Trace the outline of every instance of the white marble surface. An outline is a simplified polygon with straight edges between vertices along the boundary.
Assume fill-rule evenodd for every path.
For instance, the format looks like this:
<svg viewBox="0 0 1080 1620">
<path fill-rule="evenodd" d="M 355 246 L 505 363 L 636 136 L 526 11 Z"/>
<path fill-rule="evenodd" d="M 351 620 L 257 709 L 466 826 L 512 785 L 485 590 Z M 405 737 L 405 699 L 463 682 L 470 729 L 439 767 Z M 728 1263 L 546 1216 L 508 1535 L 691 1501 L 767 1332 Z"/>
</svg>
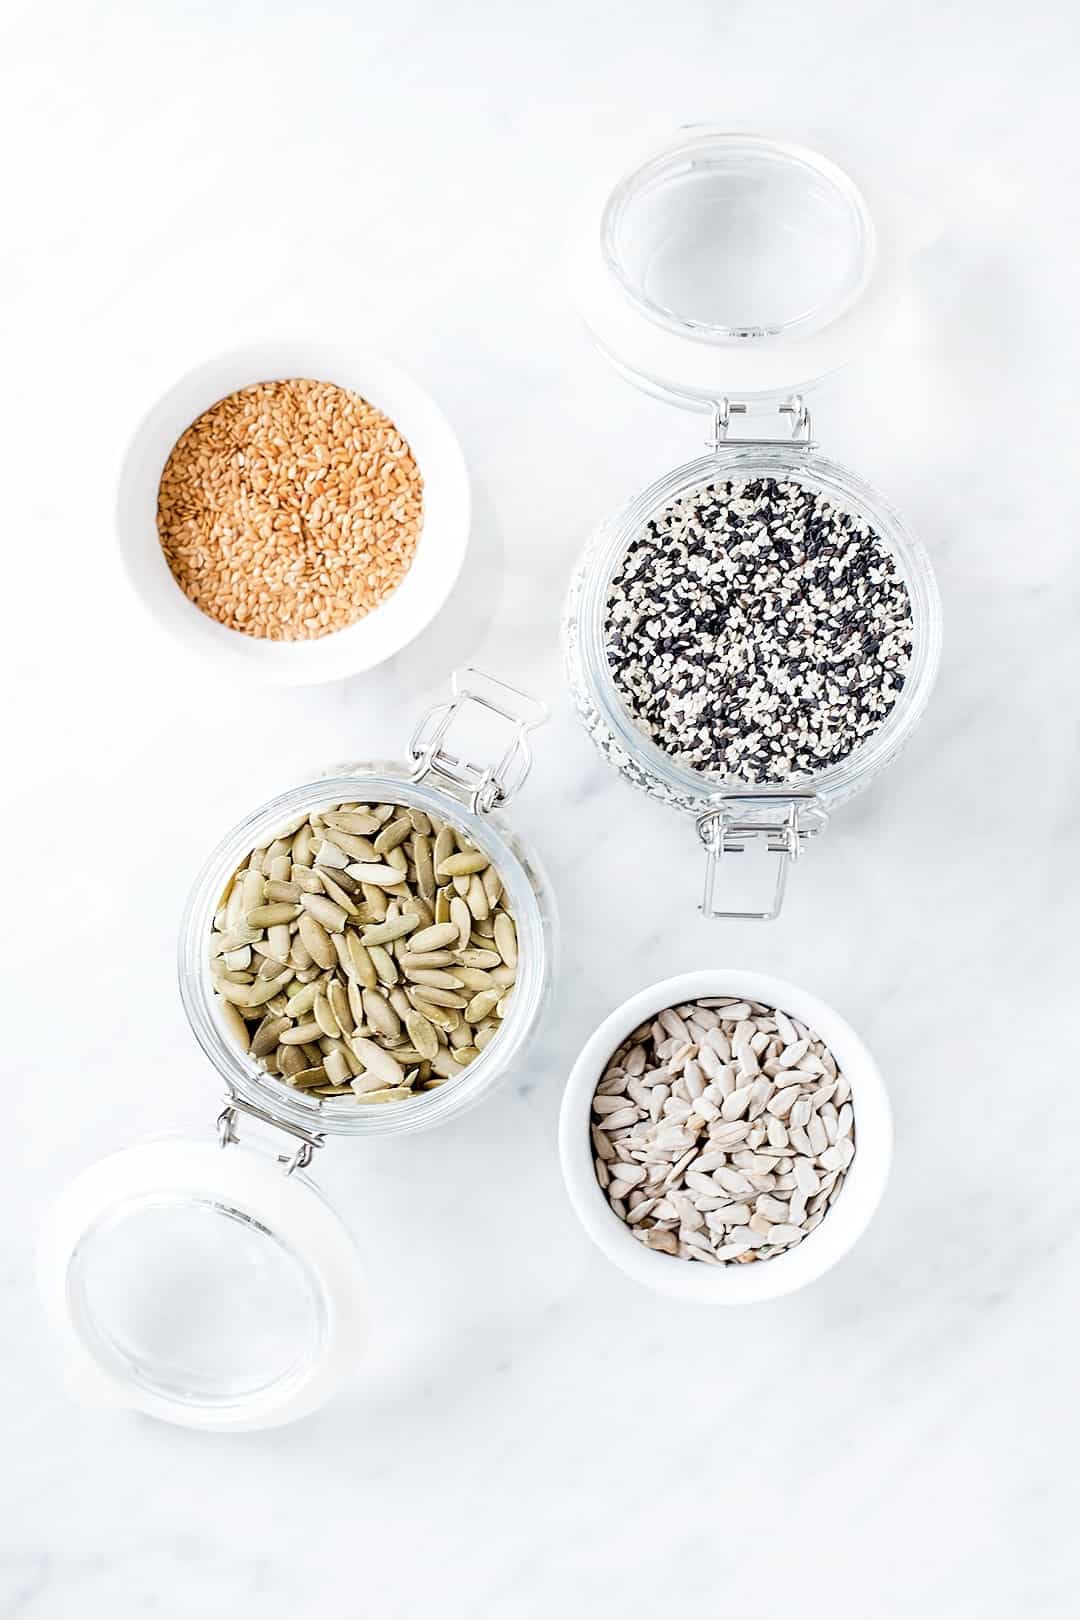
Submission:
<svg viewBox="0 0 1080 1620">
<path fill-rule="evenodd" d="M 116 3 L 84 6 L 9 4 L 0 23 L 0 116 L 5 156 L 3 306 L 5 870 L 4 1441 L 0 1614 L 6 1620 L 469 1616 L 469 1620 L 751 1614 L 759 1620 L 1063 1620 L 1075 1611 L 1070 1553 L 1077 1440 L 1076 933 L 1077 500 L 1072 446 L 1078 181 L 1072 100 L 1079 42 L 1070 3 L 843 4 L 459 5 Z M 518 815 L 545 853 L 562 900 L 563 956 L 557 999 L 529 1066 L 490 1104 L 438 1135 L 327 1152 L 319 1178 L 362 1235 L 379 1326 L 364 1376 L 323 1413 L 290 1430 L 228 1440 L 76 1409 L 62 1393 L 34 1297 L 31 1243 L 42 1209 L 70 1175 L 111 1147 L 169 1127 L 209 1130 L 218 1092 L 183 1023 L 172 980 L 176 922 L 192 869 L 227 821 L 322 760 L 401 748 L 408 723 L 464 658 L 507 672 L 557 705 Z M 655 473 L 697 452 L 699 424 L 640 396 L 604 368 L 567 308 L 557 254 L 566 209 L 589 153 L 700 117 L 789 132 L 869 171 L 897 173 L 939 213 L 942 233 L 916 264 L 924 337 L 838 378 L 816 403 L 825 447 L 891 493 L 937 561 L 948 623 L 943 675 L 923 727 L 892 773 L 840 816 L 800 873 L 779 926 L 711 926 L 694 917 L 700 871 L 691 831 L 608 775 L 567 711 L 555 636 L 570 563 L 591 524 Z M 117 457 L 144 403 L 184 367 L 232 342 L 311 329 L 377 342 L 417 374 L 457 423 L 476 479 L 476 533 L 462 585 L 425 646 L 348 685 L 245 702 L 169 655 L 121 587 L 111 526 Z M 804 979 L 856 1022 L 890 1079 L 899 1130 L 894 1177 L 877 1221 L 845 1264 L 801 1296 L 739 1314 L 707 1314 L 644 1294 L 594 1254 L 564 1203 L 553 1138 L 562 1077 L 573 1052 L 614 1000 L 666 971 L 726 959 Z"/>
</svg>

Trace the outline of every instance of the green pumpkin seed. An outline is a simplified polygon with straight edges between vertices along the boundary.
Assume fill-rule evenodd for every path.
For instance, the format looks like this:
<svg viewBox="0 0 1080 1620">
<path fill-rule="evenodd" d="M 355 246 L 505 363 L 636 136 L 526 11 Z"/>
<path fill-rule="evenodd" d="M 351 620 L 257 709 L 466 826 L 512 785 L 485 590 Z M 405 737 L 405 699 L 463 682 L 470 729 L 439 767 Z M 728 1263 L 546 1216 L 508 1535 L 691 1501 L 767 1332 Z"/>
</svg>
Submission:
<svg viewBox="0 0 1080 1620">
<path fill-rule="evenodd" d="M 352 1072 L 346 1058 L 342 1052 L 334 1051 L 326 1056 L 324 1066 L 327 1076 L 333 1083 L 335 1087 L 343 1087 L 347 1089 L 351 1089 Z"/>
<path fill-rule="evenodd" d="M 424 984 L 409 988 L 408 993 L 416 1006 L 415 996 L 419 995 L 423 1001 L 436 1005 L 458 1009 L 463 1009 L 467 1006 L 468 998 L 455 991 L 439 986 L 430 986 Z"/>
<path fill-rule="evenodd" d="M 483 990 L 474 995 L 465 1009 L 465 1015 L 467 1022 L 475 1024 L 481 1022 L 486 1019 L 499 1002 L 501 995 L 501 990 L 497 986 L 495 989 Z"/>
<path fill-rule="evenodd" d="M 249 1048 L 250 1036 L 247 1025 L 237 1007 L 230 1001 L 222 998 L 219 1005 L 220 1016 L 230 1038 L 246 1052 Z M 254 1042 L 249 1049 L 254 1052 Z M 257 1053 L 254 1055 L 265 1055 L 265 1053 Z"/>
<path fill-rule="evenodd" d="M 378 990 L 365 990 L 363 994 L 363 1007 L 366 1021 L 375 1032 L 389 1038 L 397 1038 L 401 1031 L 401 1021 L 387 998 Z"/>
<path fill-rule="evenodd" d="M 412 834 L 414 828 L 409 818 L 406 814 L 386 824 L 373 842 L 377 856 L 385 857 Z"/>
<path fill-rule="evenodd" d="M 387 919 L 389 904 L 385 891 L 374 885 L 365 883 L 361 885 L 364 898 L 370 912 L 370 921 L 381 922 Z"/>
<path fill-rule="evenodd" d="M 321 876 L 321 883 L 326 895 L 330 901 L 336 903 L 349 918 L 355 920 L 359 914 L 359 908 L 349 891 L 327 873 L 323 872 Z M 341 872 L 340 876 L 347 875 Z"/>
<path fill-rule="evenodd" d="M 450 900 L 450 920 L 458 929 L 457 949 L 467 948 L 473 924 L 473 918 L 468 906 L 460 896 L 456 895 Z"/>
<path fill-rule="evenodd" d="M 227 1001 L 242 1008 L 253 1008 L 261 1006 L 277 994 L 282 980 L 259 980 L 252 984 L 238 984 L 219 977 L 215 979 L 215 987 L 220 995 Z"/>
<path fill-rule="evenodd" d="M 416 880 L 421 896 L 430 904 L 434 901 L 436 885 L 435 880 L 431 838 L 417 831 L 410 840 L 410 851 L 416 875 Z"/>
<path fill-rule="evenodd" d="M 353 835 L 366 836 L 377 832 L 380 825 L 378 819 L 367 811 L 355 810 L 326 811 L 322 818 L 327 827 Z"/>
<path fill-rule="evenodd" d="M 455 965 L 455 957 L 453 953 L 445 950 L 416 953 L 410 951 L 404 952 L 398 956 L 399 964 L 406 973 L 412 968 L 431 968 L 450 967 Z"/>
<path fill-rule="evenodd" d="M 304 1045 L 310 1042 L 317 1041 L 322 1032 L 318 1024 L 312 1020 L 293 1027 L 283 1033 L 280 1038 L 280 1045 Z"/>
<path fill-rule="evenodd" d="M 359 862 L 351 865 L 347 868 L 349 874 L 366 886 L 368 885 L 378 888 L 396 888 L 402 881 L 402 872 L 395 866 L 370 862 Z"/>
<path fill-rule="evenodd" d="M 347 866 L 349 859 L 347 852 L 336 843 L 328 838 L 323 838 L 319 844 L 315 859 L 316 868 L 323 868 L 327 867 L 343 869 Z"/>
<path fill-rule="evenodd" d="M 287 903 L 261 904 L 248 911 L 245 918 L 247 925 L 251 928 L 264 929 L 277 924 L 287 924 L 295 920 L 300 915 L 298 905 Z"/>
<path fill-rule="evenodd" d="M 312 1009 L 313 1019 L 324 1035 L 336 1039 L 340 1039 L 342 1031 L 331 1009 L 329 1001 L 324 991 L 317 993 Z"/>
<path fill-rule="evenodd" d="M 354 979 L 349 979 L 347 986 L 347 997 L 350 1011 L 354 1021 L 354 1030 L 364 1025 L 366 1014 L 363 1002 L 363 992 L 360 982 Z"/>
<path fill-rule="evenodd" d="M 299 936 L 314 962 L 324 969 L 332 968 L 336 960 L 336 954 L 326 930 L 315 916 L 306 911 L 301 914 L 298 924 Z"/>
<path fill-rule="evenodd" d="M 464 966 L 477 969 L 492 969 L 498 967 L 502 961 L 498 952 L 474 947 L 469 947 L 454 953 L 456 959 Z"/>
<path fill-rule="evenodd" d="M 288 999 L 286 1012 L 290 1018 L 298 1018 L 311 1011 L 319 991 L 318 982 L 313 982 L 305 985 L 297 992 Z"/>
<path fill-rule="evenodd" d="M 397 983 L 399 979 L 399 973 L 393 958 L 384 946 L 374 945 L 366 948 L 375 970 L 378 980 L 385 984 L 391 985 Z"/>
<path fill-rule="evenodd" d="M 260 1022 L 254 1034 L 250 1039 L 250 1051 L 253 1056 L 264 1057 L 276 1050 L 281 1034 L 290 1027 L 290 1017 L 269 1015 Z"/>
<path fill-rule="evenodd" d="M 323 892 L 322 880 L 318 872 L 314 870 L 294 866 L 292 881 L 302 894 L 318 894 Z"/>
<path fill-rule="evenodd" d="M 459 935 L 457 922 L 447 921 L 438 923 L 417 932 L 411 938 L 409 944 L 409 953 L 421 953 L 433 950 L 439 950 L 457 942 Z"/>
<path fill-rule="evenodd" d="M 277 1064 L 280 1071 L 286 1078 L 303 1071 L 308 1065 L 306 1057 L 301 1047 L 290 1045 L 279 1045 L 277 1052 Z"/>
<path fill-rule="evenodd" d="M 404 1077 L 404 1070 L 390 1052 L 372 1040 L 361 1037 L 354 1037 L 352 1043 L 353 1050 L 368 1072 L 381 1078 L 387 1085 L 400 1085 Z"/>
<path fill-rule="evenodd" d="M 441 969 L 411 968 L 407 970 L 407 976 L 414 984 L 450 991 L 456 991 L 462 988 L 463 982 L 460 978 Z"/>
<path fill-rule="evenodd" d="M 288 880 L 272 880 L 267 884 L 266 893 L 267 902 L 286 903 L 292 905 L 298 904 L 302 891 L 298 883 Z M 287 863 L 289 867 L 291 872 L 291 863 Z"/>
<path fill-rule="evenodd" d="M 437 834 L 433 850 L 433 859 L 435 874 L 437 879 L 442 864 L 454 854 L 456 846 L 453 830 L 448 826 L 443 826 Z"/>
<path fill-rule="evenodd" d="M 340 979 L 335 977 L 329 981 L 326 992 L 332 1014 L 343 1033 L 352 1033 L 353 1023 L 347 992 Z"/>
<path fill-rule="evenodd" d="M 297 1089 L 308 1090 L 323 1084 L 328 1076 L 324 1065 L 319 1064 L 300 1071 L 289 1077 L 289 1083 Z"/>
<path fill-rule="evenodd" d="M 515 968 L 518 960 L 518 948 L 516 930 L 513 920 L 506 911 L 500 911 L 494 918 L 494 937 L 496 946 L 503 961 L 509 968 Z"/>
<path fill-rule="evenodd" d="M 302 910 L 315 919 L 329 932 L 340 932 L 346 925 L 349 919 L 349 914 L 344 908 L 325 895 L 321 896 L 304 894 L 301 900 Z"/>
<path fill-rule="evenodd" d="M 494 988 L 496 984 L 492 974 L 483 970 L 457 966 L 455 972 L 463 987 L 475 993 L 481 991 Z"/>
<path fill-rule="evenodd" d="M 425 1058 L 429 1060 L 434 1059 L 439 1047 L 438 1035 L 435 1028 L 425 1016 L 415 1009 L 411 1009 L 405 1019 L 406 1028 L 416 1050 Z"/>
<path fill-rule="evenodd" d="M 436 863 L 436 877 L 447 877 L 462 876 L 481 872 L 490 864 L 488 857 L 478 850 L 470 849 L 448 855 Z"/>
<path fill-rule="evenodd" d="M 366 927 L 361 937 L 364 946 L 384 944 L 400 939 L 413 931 L 419 923 L 419 917 L 413 911 L 391 919 L 388 915 L 387 921 Z"/>
</svg>

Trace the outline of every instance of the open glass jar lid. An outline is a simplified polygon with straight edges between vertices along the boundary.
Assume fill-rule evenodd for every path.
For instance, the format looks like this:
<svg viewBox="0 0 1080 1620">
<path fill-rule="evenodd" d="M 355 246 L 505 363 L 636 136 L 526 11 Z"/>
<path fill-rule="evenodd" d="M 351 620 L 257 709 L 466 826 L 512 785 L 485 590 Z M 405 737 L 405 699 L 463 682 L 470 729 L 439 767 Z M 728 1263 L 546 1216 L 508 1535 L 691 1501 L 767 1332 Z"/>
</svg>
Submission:
<svg viewBox="0 0 1080 1620">
<path fill-rule="evenodd" d="M 928 556 L 887 502 L 855 473 L 819 454 L 803 392 L 846 361 L 886 313 L 903 273 L 895 241 L 882 253 L 882 234 L 857 186 L 828 159 L 789 144 L 701 127 L 686 130 L 593 200 L 572 251 L 575 287 L 586 322 L 603 353 L 635 384 L 680 406 L 709 413 L 708 454 L 664 475 L 596 529 L 574 573 L 564 622 L 569 678 L 578 713 L 605 758 L 637 787 L 694 816 L 707 859 L 704 911 L 711 916 L 772 918 L 780 913 L 789 865 L 826 825 L 831 809 L 867 784 L 893 758 L 920 719 L 934 681 L 940 650 L 940 604 Z M 751 849 L 773 862 L 768 888 L 748 905 L 726 899 L 719 886 L 723 858 Z"/>
<path fill-rule="evenodd" d="M 604 179 L 583 200 L 570 248 L 570 270 L 576 301 L 597 344 L 612 362 L 640 386 L 685 406 L 709 410 L 720 396 L 772 403 L 810 388 L 857 352 L 873 326 L 885 319 L 905 274 L 905 253 L 897 230 L 872 213 L 863 193 L 845 173 L 824 156 L 794 144 L 704 126 L 689 126 L 663 147 L 651 150 L 613 185 Z"/>
<path fill-rule="evenodd" d="M 453 693 L 416 727 L 406 763 L 342 766 L 261 806 L 222 839 L 195 882 L 180 936 L 180 988 L 192 1030 L 225 1086 L 216 1140 L 163 1139 L 131 1146 L 90 1167 L 62 1192 L 47 1221 L 39 1252 L 39 1281 L 75 1394 L 92 1403 L 129 1407 L 187 1427 L 236 1431 L 285 1423 L 323 1404 L 362 1355 L 369 1315 L 361 1258 L 348 1228 L 308 1174 L 328 1137 L 409 1132 L 436 1125 L 470 1107 L 511 1071 L 538 1022 L 553 974 L 554 925 L 550 891 L 532 852 L 500 812 L 532 764 L 528 736 L 547 711 L 524 695 L 471 669 L 454 678 Z M 351 832 L 368 816 L 383 861 L 366 861 L 366 835 Z M 272 898 L 294 890 L 315 900 L 312 910 Z M 228 915 L 228 897 L 239 891 L 244 912 Z M 363 874 L 361 880 L 338 863 L 343 852 Z"/>
</svg>

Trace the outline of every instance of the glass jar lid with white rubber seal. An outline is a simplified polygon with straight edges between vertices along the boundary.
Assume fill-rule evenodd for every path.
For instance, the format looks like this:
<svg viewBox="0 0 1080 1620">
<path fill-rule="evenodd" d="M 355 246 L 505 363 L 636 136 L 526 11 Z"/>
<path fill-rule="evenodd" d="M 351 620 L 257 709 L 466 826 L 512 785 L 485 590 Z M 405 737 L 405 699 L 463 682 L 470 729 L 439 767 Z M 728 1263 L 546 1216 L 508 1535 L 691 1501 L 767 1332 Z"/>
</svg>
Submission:
<svg viewBox="0 0 1080 1620">
<path fill-rule="evenodd" d="M 204 1139 L 164 1138 L 123 1149 L 87 1169 L 61 1194 L 46 1223 L 39 1251 L 39 1281 L 74 1394 L 91 1403 L 130 1408 L 188 1427 L 238 1431 L 287 1423 L 324 1403 L 362 1357 L 371 1313 L 360 1253 L 346 1223 L 322 1195 L 311 1173 L 330 1138 L 400 1134 L 434 1127 L 473 1106 L 513 1071 L 538 1024 L 554 970 L 555 922 L 550 889 L 533 851 L 503 813 L 531 766 L 530 734 L 546 717 L 545 707 L 493 678 L 468 669 L 454 678 L 452 694 L 417 725 L 406 762 L 339 766 L 261 806 L 223 837 L 195 881 L 181 931 L 179 965 L 181 996 L 195 1037 L 224 1084 L 215 1127 Z"/>
<path fill-rule="evenodd" d="M 827 826 L 831 812 L 890 764 L 919 721 L 933 685 L 940 653 L 941 610 L 929 557 L 888 502 L 856 473 L 819 453 L 807 396 L 888 324 L 906 300 L 908 242 L 886 206 L 872 210 L 854 181 L 826 157 L 785 142 L 694 125 L 587 198 L 569 255 L 574 292 L 593 340 L 624 377 L 647 392 L 702 416 L 706 453 L 662 476 L 595 529 L 574 572 L 563 621 L 568 677 L 578 714 L 605 759 L 635 786 L 693 817 L 707 860 L 702 909 L 707 916 L 772 919 L 780 914 L 790 866 Z"/>
</svg>

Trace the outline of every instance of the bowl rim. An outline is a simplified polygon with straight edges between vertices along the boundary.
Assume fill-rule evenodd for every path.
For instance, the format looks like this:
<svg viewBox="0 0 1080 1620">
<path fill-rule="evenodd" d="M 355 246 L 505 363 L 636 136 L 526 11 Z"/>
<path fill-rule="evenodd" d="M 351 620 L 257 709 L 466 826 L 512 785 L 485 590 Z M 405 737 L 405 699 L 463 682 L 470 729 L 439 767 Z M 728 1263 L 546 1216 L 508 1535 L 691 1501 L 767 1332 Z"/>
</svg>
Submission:
<svg viewBox="0 0 1080 1620">
<path fill-rule="evenodd" d="M 377 351 L 354 342 L 301 338 L 258 342 L 219 352 L 191 367 L 153 397 L 126 443 L 116 483 L 114 516 L 123 572 L 141 608 L 168 634 L 174 647 L 243 679 L 266 685 L 306 685 L 345 678 L 384 663 L 420 635 L 447 601 L 464 564 L 471 521 L 471 492 L 464 454 L 453 428 L 435 401 L 406 371 Z M 160 546 L 156 523 L 157 490 L 163 466 L 180 433 L 217 400 L 259 381 L 304 376 L 329 381 L 360 394 L 391 418 L 412 449 L 424 481 L 424 520 L 414 559 L 402 582 L 380 606 L 354 624 L 311 641 L 277 641 L 245 635 L 219 624 L 188 600 L 172 576 Z"/>
<path fill-rule="evenodd" d="M 704 1303 L 735 1305 L 783 1297 L 817 1279 L 846 1255 L 871 1221 L 883 1195 L 891 1164 L 893 1143 L 892 1115 L 884 1079 L 865 1044 L 844 1017 L 808 989 L 772 975 L 739 968 L 694 969 L 645 986 L 618 1005 L 601 1021 L 585 1043 L 566 1080 L 559 1118 L 559 1155 L 568 1198 L 586 1233 L 611 1262 L 638 1282 L 660 1294 Z M 825 1220 L 795 1248 L 755 1266 L 713 1266 L 691 1263 L 644 1247 L 610 1206 L 596 1178 L 588 1127 L 592 1097 L 607 1059 L 629 1032 L 649 1015 L 699 996 L 731 994 L 778 1007 L 812 1026 L 831 1049 L 851 1083 L 858 1146 L 840 1196 Z"/>
</svg>

